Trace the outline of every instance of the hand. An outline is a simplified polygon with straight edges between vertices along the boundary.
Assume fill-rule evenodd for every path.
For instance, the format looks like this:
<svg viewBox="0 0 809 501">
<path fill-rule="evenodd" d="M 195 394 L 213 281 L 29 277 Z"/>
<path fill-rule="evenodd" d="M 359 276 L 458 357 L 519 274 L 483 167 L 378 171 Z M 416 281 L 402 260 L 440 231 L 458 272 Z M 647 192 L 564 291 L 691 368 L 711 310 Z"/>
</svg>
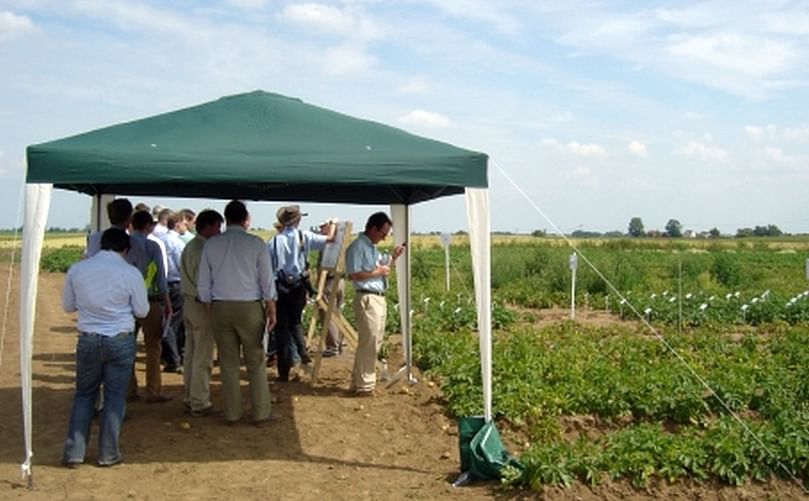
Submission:
<svg viewBox="0 0 809 501">
<path fill-rule="evenodd" d="M 384 265 L 378 265 L 375 271 L 375 275 L 378 277 L 387 277 L 390 273 L 390 266 Z"/>
<path fill-rule="evenodd" d="M 392 254 L 392 260 L 396 259 L 403 254 L 406 248 L 405 244 L 402 244 L 395 247 Z"/>
<path fill-rule="evenodd" d="M 275 301 L 271 300 L 266 301 L 266 308 L 265 312 L 266 320 L 266 324 L 265 328 L 266 332 L 271 332 L 275 326 L 277 322 L 276 311 L 276 306 Z"/>
</svg>

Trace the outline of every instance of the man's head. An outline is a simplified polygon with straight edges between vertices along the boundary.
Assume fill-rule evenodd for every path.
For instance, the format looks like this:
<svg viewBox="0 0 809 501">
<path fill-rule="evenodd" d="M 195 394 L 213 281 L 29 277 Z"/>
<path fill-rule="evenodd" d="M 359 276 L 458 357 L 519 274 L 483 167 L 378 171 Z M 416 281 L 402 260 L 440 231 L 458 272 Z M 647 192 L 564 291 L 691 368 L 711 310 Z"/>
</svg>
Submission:
<svg viewBox="0 0 809 501">
<path fill-rule="evenodd" d="M 224 213 L 225 219 L 228 225 L 240 225 L 246 227 L 249 219 L 249 215 L 244 203 L 238 200 L 232 200 L 225 208 Z"/>
<path fill-rule="evenodd" d="M 155 221 L 158 221 L 160 212 L 164 209 L 164 207 L 160 205 L 157 204 L 152 208 L 151 213 L 152 216 Z"/>
<path fill-rule="evenodd" d="M 169 217 L 175 214 L 174 211 L 169 208 L 163 208 L 158 212 L 157 219 L 157 223 L 167 226 Z"/>
<path fill-rule="evenodd" d="M 283 227 L 290 226 L 296 226 L 299 224 L 302 217 L 308 215 L 307 213 L 302 213 L 300 209 L 299 205 L 290 205 L 288 206 L 283 206 L 278 209 L 277 214 L 278 223 Z"/>
<path fill-rule="evenodd" d="M 196 216 L 193 210 L 186 208 L 177 211 L 184 223 L 184 228 L 183 234 L 186 231 L 194 231 L 195 227 L 195 220 Z"/>
<path fill-rule="evenodd" d="M 107 212 L 111 225 L 122 227 L 128 226 L 133 212 L 133 207 L 130 201 L 125 198 L 120 198 L 112 201 L 107 204 Z"/>
<path fill-rule="evenodd" d="M 138 232 L 147 234 L 151 232 L 154 224 L 154 221 L 150 213 L 146 211 L 139 211 L 134 213 L 132 217 L 132 226 L 133 230 Z"/>
<path fill-rule="evenodd" d="M 120 253 L 126 253 L 130 248 L 130 238 L 125 230 L 115 227 L 105 230 L 102 235 L 100 246 L 102 250 L 108 250 Z"/>
<path fill-rule="evenodd" d="M 219 213 L 214 210 L 206 209 L 201 212 L 196 218 L 196 225 L 197 233 L 205 238 L 210 238 L 220 233 L 223 220 L 223 218 Z"/>
<path fill-rule="evenodd" d="M 180 232 L 181 227 L 184 227 L 184 221 L 179 214 L 172 211 L 170 211 L 165 220 L 165 224 L 169 230 L 174 230 Z"/>
<path fill-rule="evenodd" d="M 392 228 L 392 221 L 385 212 L 378 212 L 371 215 L 366 222 L 365 231 L 365 235 L 371 240 L 374 245 L 384 240 L 390 232 Z"/>
<path fill-rule="evenodd" d="M 142 211 L 150 212 L 150 207 L 146 204 L 142 202 L 139 202 L 139 203 L 135 205 L 134 210 L 135 212 Z"/>
</svg>

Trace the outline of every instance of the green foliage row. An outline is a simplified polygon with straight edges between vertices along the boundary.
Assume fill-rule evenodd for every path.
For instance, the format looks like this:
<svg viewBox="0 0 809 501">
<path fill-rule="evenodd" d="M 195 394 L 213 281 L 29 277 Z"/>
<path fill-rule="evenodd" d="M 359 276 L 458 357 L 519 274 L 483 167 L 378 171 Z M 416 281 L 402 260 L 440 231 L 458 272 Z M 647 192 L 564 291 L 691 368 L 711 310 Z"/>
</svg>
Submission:
<svg viewBox="0 0 809 501">
<path fill-rule="evenodd" d="M 71 265 L 80 260 L 83 250 L 81 247 L 69 246 L 58 248 L 44 253 L 40 261 L 40 270 L 48 272 L 67 272 Z"/>
<path fill-rule="evenodd" d="M 624 329 L 595 329 L 568 323 L 539 330 L 522 327 L 498 332 L 493 347 L 493 402 L 495 414 L 502 420 L 524 430 L 535 444 L 526 455 L 526 474 L 513 480 L 530 484 L 567 484 L 574 479 L 592 483 L 605 474 L 613 478 L 625 477 L 640 485 L 653 476 L 670 480 L 685 476 L 700 479 L 712 477 L 735 485 L 749 477 L 760 479 L 771 473 L 784 474 L 779 462 L 804 478 L 809 472 L 809 432 L 802 431 L 809 412 L 809 330 L 805 326 L 778 330 L 768 337 L 749 334 L 739 341 L 720 331 L 702 329 L 686 335 L 666 334 L 665 342 Z M 417 324 L 414 349 L 419 365 L 440 379 L 450 412 L 458 416 L 480 414 L 482 397 L 477 342 L 468 331 L 447 332 L 423 322 Z M 591 415 L 613 432 L 598 441 L 571 444 L 563 441 L 561 415 Z M 729 410 L 748 417 L 748 426 L 757 432 L 773 456 L 729 417 Z M 677 433 L 666 432 L 664 425 L 677 428 Z"/>
</svg>

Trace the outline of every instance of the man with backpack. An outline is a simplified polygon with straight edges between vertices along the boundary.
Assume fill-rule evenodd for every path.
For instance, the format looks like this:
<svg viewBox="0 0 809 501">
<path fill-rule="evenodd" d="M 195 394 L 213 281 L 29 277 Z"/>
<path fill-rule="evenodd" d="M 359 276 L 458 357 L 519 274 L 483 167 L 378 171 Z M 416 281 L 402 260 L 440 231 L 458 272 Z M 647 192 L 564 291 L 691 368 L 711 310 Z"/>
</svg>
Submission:
<svg viewBox="0 0 809 501">
<path fill-rule="evenodd" d="M 307 353 L 302 322 L 302 314 L 306 303 L 308 289 L 310 285 L 306 259 L 309 252 L 315 250 L 321 250 L 336 238 L 335 225 L 331 224 L 327 234 L 320 234 L 298 229 L 302 217 L 309 214 L 301 213 L 299 205 L 282 206 L 277 212 L 278 222 L 274 224 L 278 232 L 268 243 L 268 249 L 275 273 L 276 288 L 278 292 L 276 338 L 278 362 L 278 380 L 283 382 L 288 381 L 290 369 L 292 365 L 291 347 L 294 346 L 301 359 L 301 363 L 305 365 L 310 363 L 311 359 Z"/>
</svg>

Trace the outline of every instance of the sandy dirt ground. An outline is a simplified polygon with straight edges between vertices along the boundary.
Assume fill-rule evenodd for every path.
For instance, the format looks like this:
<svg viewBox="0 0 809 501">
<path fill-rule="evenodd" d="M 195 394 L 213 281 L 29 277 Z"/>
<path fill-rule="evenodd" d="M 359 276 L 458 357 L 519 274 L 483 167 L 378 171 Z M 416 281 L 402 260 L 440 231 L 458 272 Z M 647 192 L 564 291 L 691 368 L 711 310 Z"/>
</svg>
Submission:
<svg viewBox="0 0 809 501">
<path fill-rule="evenodd" d="M 490 481 L 454 489 L 449 483 L 458 475 L 457 431 L 455 422 L 445 415 L 438 389 L 423 377 L 413 386 L 393 385 L 376 398 L 352 398 L 346 392 L 353 354 L 323 360 L 320 384 L 312 388 L 306 378 L 288 383 L 275 383 L 275 368 L 268 369 L 274 412 L 281 420 L 261 430 L 247 424 L 227 427 L 221 417 L 190 417 L 183 412 L 181 375 L 164 373 L 164 388 L 175 399 L 164 404 L 131 403 L 120 441 L 125 463 L 108 469 L 94 466 L 96 427 L 86 463 L 73 471 L 58 465 L 72 400 L 74 374 L 75 316 L 63 313 L 59 302 L 64 274 L 43 274 L 40 279 L 33 367 L 33 425 L 34 445 L 33 490 L 27 490 L 19 471 L 24 452 L 21 411 L 18 331 L 18 287 L 14 278 L 9 303 L 2 297 L 3 313 L 8 312 L 2 346 L 0 372 L 0 499 L 294 499 L 298 500 L 383 499 L 641 499 L 652 497 L 671 499 L 798 499 L 801 491 L 788 483 L 753 485 L 738 489 L 705 485 L 657 486 L 640 492 L 622 483 L 607 483 L 593 489 L 577 484 L 569 489 L 548 489 L 540 493 L 502 488 Z M 218 373 L 214 368 L 213 404 L 220 409 L 222 404 Z M 144 381 L 142 350 L 136 364 L 139 380 Z M 0 272 L 0 284 L 8 284 L 8 266 Z M 244 398 L 248 402 L 246 384 L 243 380 Z"/>
</svg>

